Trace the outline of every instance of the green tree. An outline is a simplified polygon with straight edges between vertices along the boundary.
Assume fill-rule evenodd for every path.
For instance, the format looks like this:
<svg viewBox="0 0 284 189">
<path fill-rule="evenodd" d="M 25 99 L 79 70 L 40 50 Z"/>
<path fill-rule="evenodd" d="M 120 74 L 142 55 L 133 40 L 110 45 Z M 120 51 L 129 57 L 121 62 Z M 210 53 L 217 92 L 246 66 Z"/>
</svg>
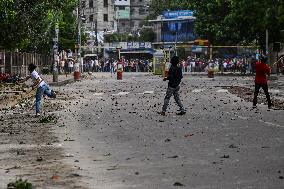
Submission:
<svg viewBox="0 0 284 189">
<path fill-rule="evenodd" d="M 229 23 L 234 23 L 234 29 L 239 31 L 239 35 L 241 40 L 248 42 L 257 41 L 257 43 L 264 51 L 265 47 L 265 34 L 266 28 L 269 32 L 269 42 L 272 43 L 281 40 L 280 31 L 284 28 L 283 23 L 284 21 L 283 16 L 284 16 L 283 12 L 283 1 L 277 0 L 256 0 L 252 1 L 238 0 L 231 0 L 231 4 L 232 10 L 228 19 Z"/>
<path fill-rule="evenodd" d="M 203 1 L 196 1 L 194 4 L 194 9 L 196 18 L 194 28 L 195 26 L 195 31 L 197 35 L 201 38 L 209 40 L 211 44 L 220 44 L 218 45 L 227 44 L 234 44 L 240 40 L 238 30 L 235 30 L 234 23 L 230 23 L 228 19 L 232 10 L 230 0 L 205 0 Z"/>
<path fill-rule="evenodd" d="M 168 0 L 153 0 L 150 7 L 150 14 L 149 18 L 155 18 L 163 12 L 161 11 L 169 10 L 192 9 L 196 18 L 195 23 L 195 32 L 198 37 L 208 39 L 212 44 L 225 45 L 247 44 L 256 43 L 264 50 L 265 44 L 265 30 L 269 30 L 269 42 L 272 43 L 276 41 L 283 41 L 284 34 L 283 29 L 284 31 L 284 1 L 282 0 L 219 0 L 178 0 L 174 1 Z"/>
<path fill-rule="evenodd" d="M 191 9 L 193 4 L 194 0 L 152 0 L 149 9 L 149 14 L 148 19 L 153 19 L 157 17 L 159 15 L 164 11 L 169 10 L 178 10 Z"/>
<path fill-rule="evenodd" d="M 140 41 L 150 42 L 154 42 L 156 37 L 156 35 L 154 31 L 150 28 L 143 28 L 140 33 L 139 40 Z"/>
<path fill-rule="evenodd" d="M 76 18 L 73 14 L 73 9 L 74 11 L 77 5 L 77 1 L 75 0 L 71 0 L 73 1 L 69 1 L 69 2 L 65 8 L 61 11 L 59 22 L 59 26 L 60 30 L 59 35 L 59 45 L 61 49 L 74 49 L 75 46 L 74 46 L 77 42 L 77 29 Z M 82 35 L 82 41 L 86 41 L 85 37 L 86 36 Z"/>
<path fill-rule="evenodd" d="M 54 26 L 57 19 L 64 25 L 59 27 L 66 38 L 62 40 L 63 44 L 69 39 L 74 38 L 74 35 L 71 36 L 66 34 L 75 33 L 76 29 L 77 28 L 69 26 L 74 26 L 75 21 L 74 16 L 72 13 L 76 5 L 77 0 L 43 0 L 39 1 L 21 0 L 0 0 L 0 20 L 1 18 L 0 27 L 0 46 L 5 49 L 10 50 L 18 49 L 23 51 L 42 52 L 50 52 L 52 45 L 52 39 L 54 35 Z M 67 17 L 71 18 L 68 21 Z"/>
</svg>

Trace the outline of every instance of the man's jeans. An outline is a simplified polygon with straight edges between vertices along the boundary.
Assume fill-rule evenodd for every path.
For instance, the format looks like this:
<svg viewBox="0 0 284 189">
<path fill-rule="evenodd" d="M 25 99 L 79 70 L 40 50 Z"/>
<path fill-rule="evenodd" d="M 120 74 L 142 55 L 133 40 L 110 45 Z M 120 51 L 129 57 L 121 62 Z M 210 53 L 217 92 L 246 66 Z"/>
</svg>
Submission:
<svg viewBox="0 0 284 189">
<path fill-rule="evenodd" d="M 185 112 L 185 110 L 181 102 L 179 95 L 180 86 L 175 87 L 177 88 L 168 87 L 164 101 L 164 104 L 162 110 L 164 112 L 166 112 L 167 108 L 168 107 L 171 96 L 174 95 L 174 97 L 175 101 L 180 108 L 181 113 L 182 112 Z"/>
<path fill-rule="evenodd" d="M 255 83 L 255 89 L 254 94 L 253 105 L 256 106 L 257 102 L 257 98 L 260 88 L 262 88 L 266 96 L 269 108 L 271 105 L 272 105 L 270 97 L 268 90 L 268 85 L 266 84 L 259 84 Z"/>
<path fill-rule="evenodd" d="M 43 94 L 47 95 L 48 97 L 52 97 L 52 93 L 48 85 L 46 84 L 44 84 L 44 85 L 38 88 L 36 92 L 36 97 L 35 95 L 36 100 L 35 105 L 36 109 L 36 113 L 40 113 L 40 109 L 41 101 Z"/>
</svg>

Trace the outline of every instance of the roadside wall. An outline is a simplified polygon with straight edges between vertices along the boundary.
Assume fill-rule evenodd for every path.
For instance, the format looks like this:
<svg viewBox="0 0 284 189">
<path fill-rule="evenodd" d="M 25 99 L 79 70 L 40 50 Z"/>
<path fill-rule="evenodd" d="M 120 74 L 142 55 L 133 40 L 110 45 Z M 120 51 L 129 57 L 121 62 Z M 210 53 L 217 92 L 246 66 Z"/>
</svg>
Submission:
<svg viewBox="0 0 284 189">
<path fill-rule="evenodd" d="M 13 75 L 17 75 L 24 76 L 28 74 L 28 66 L 31 62 L 32 63 L 38 66 L 37 71 L 41 72 L 44 68 L 47 69 L 51 69 L 51 66 L 53 62 L 53 56 L 39 54 L 35 53 L 31 53 L 15 52 L 0 51 L 0 73 L 7 73 Z"/>
</svg>

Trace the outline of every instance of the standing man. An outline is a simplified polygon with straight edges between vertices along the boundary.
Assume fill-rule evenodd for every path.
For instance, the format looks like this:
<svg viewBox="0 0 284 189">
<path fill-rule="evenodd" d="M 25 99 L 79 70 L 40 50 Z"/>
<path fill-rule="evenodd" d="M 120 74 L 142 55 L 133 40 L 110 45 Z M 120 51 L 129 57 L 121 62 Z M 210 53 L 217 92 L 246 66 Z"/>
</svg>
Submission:
<svg viewBox="0 0 284 189">
<path fill-rule="evenodd" d="M 259 91 L 260 88 L 262 88 L 266 96 L 269 110 L 272 106 L 272 105 L 270 97 L 268 90 L 267 80 L 267 76 L 270 76 L 270 67 L 266 64 L 267 62 L 267 57 L 263 56 L 261 56 L 260 59 L 260 61 L 256 62 L 255 68 L 256 72 L 255 81 L 255 89 L 253 103 L 253 108 L 256 108 L 257 102 L 257 98 Z"/>
<path fill-rule="evenodd" d="M 165 116 L 165 113 L 169 104 L 170 99 L 173 94 L 176 102 L 180 109 L 180 112 L 176 114 L 179 115 L 184 115 L 186 112 L 181 102 L 179 95 L 180 86 L 179 85 L 183 77 L 182 72 L 182 68 L 180 67 L 178 67 L 179 62 L 179 58 L 177 56 L 173 56 L 171 60 L 171 66 L 168 73 L 168 76 L 163 79 L 164 81 L 169 80 L 168 85 L 168 87 L 165 98 L 164 99 L 164 104 L 162 108 L 162 112 L 160 112 L 158 113 L 164 116 Z"/>
</svg>

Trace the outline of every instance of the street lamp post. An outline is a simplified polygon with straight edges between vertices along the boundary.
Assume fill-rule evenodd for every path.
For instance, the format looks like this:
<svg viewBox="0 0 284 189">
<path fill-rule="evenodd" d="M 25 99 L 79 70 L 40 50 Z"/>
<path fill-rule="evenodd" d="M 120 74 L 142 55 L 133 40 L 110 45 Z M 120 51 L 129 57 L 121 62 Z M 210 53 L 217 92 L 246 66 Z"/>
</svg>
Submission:
<svg viewBox="0 0 284 189">
<path fill-rule="evenodd" d="M 178 35 L 176 30 L 175 35 L 175 56 L 177 56 L 178 55 L 177 50 L 177 37 Z"/>
<path fill-rule="evenodd" d="M 78 33 L 77 34 L 77 45 L 78 49 L 77 56 L 77 60 L 74 66 L 75 70 L 74 71 L 74 80 L 79 80 L 80 78 L 80 71 L 81 55 L 81 21 L 82 23 L 81 16 L 81 5 L 82 1 L 80 0 L 78 2 L 77 20 Z M 82 72 L 83 70 L 83 64 L 82 66 Z"/>
<path fill-rule="evenodd" d="M 59 25 L 57 21 L 57 20 L 56 18 L 55 29 L 55 38 L 53 40 L 54 43 L 53 48 L 54 59 L 53 66 L 53 82 L 58 82 L 58 60 L 59 62 L 58 57 L 58 43 L 59 39 L 58 41 L 59 31 Z"/>
<path fill-rule="evenodd" d="M 95 40 L 96 48 L 96 53 L 97 59 L 99 62 L 99 52 L 98 45 L 99 47 L 98 42 L 98 20 L 97 22 L 98 15 L 95 21 L 95 34 L 96 32 L 95 38 L 96 36 Z"/>
</svg>

